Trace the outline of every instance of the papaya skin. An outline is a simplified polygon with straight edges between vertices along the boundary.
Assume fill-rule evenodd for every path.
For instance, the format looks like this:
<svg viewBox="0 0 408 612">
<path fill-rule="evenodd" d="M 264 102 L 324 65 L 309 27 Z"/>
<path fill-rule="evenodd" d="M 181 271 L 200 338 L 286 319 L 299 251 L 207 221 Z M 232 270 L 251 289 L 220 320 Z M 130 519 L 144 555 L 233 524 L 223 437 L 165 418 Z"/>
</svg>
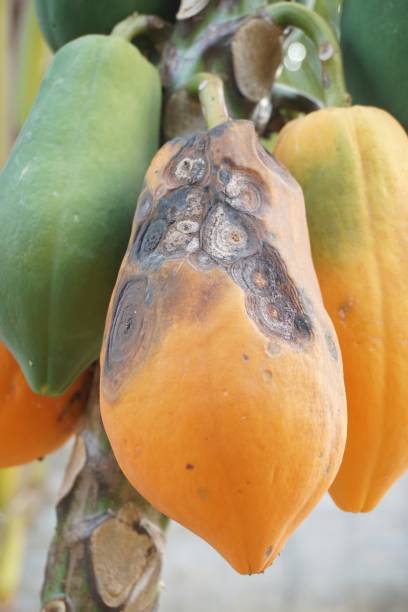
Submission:
<svg viewBox="0 0 408 612">
<path fill-rule="evenodd" d="M 274 153 L 296 178 L 304 191 L 313 257 L 325 305 L 334 323 L 342 351 L 348 407 L 348 433 L 345 453 L 341 467 L 330 492 L 337 505 L 344 510 L 355 512 L 368 512 L 376 506 L 389 488 L 408 467 L 408 396 L 406 385 L 408 374 L 408 275 L 408 138 L 401 126 L 388 113 L 375 108 L 354 106 L 350 108 L 323 109 L 290 123 L 281 131 Z"/>
<path fill-rule="evenodd" d="M 81 36 L 89 34 L 109 34 L 117 23 L 123 20 L 133 13 L 150 14 L 158 15 L 164 19 L 173 20 L 178 9 L 179 0 L 49 0 L 36 0 L 36 10 L 41 29 L 51 49 L 55 51 L 67 43 Z"/>
<path fill-rule="evenodd" d="M 0 175 L 0 285 L 5 299 L 0 299 L 0 337 L 18 361 L 32 390 L 45 395 L 58 395 L 64 392 L 85 369 L 98 358 L 109 299 L 129 237 L 131 222 L 145 172 L 158 146 L 161 97 L 161 87 L 158 72 L 133 46 L 121 38 L 94 35 L 81 38 L 63 47 L 56 55 L 45 77 L 33 108 Z"/>
<path fill-rule="evenodd" d="M 340 353 L 330 320 L 324 310 L 311 260 L 302 195 L 297 183 L 260 146 L 252 122 L 240 121 L 224 123 L 207 133 L 171 141 L 157 153 L 146 175 L 145 187 L 138 204 L 132 234 L 109 309 L 101 358 L 101 415 L 120 468 L 138 491 L 161 511 L 207 540 L 241 574 L 262 572 L 282 549 L 286 540 L 330 486 L 340 463 L 345 443 L 346 413 Z"/>
<path fill-rule="evenodd" d="M 57 398 L 50 398 L 38 395 L 32 392 L 28 386 L 21 370 L 12 355 L 2 343 L 0 345 L 0 468 L 10 467 L 26 463 L 43 457 L 64 444 L 75 431 L 79 424 L 86 405 L 90 388 L 91 373 L 87 372 L 80 376 L 64 395 Z"/>
</svg>

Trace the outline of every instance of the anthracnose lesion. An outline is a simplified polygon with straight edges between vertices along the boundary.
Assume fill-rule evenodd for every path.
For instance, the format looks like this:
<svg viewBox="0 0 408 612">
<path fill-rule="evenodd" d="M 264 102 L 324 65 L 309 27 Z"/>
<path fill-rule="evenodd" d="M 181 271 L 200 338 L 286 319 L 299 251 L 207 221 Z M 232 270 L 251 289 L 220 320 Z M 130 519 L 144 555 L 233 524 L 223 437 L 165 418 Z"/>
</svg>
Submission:
<svg viewBox="0 0 408 612">
<path fill-rule="evenodd" d="M 170 161 L 165 168 L 163 174 L 163 179 L 166 185 L 171 189 L 187 185 L 196 185 L 204 183 L 208 177 L 210 169 L 210 161 L 208 157 L 208 147 L 209 141 L 208 134 L 204 133 L 195 133 L 189 138 L 174 157 Z"/>
<path fill-rule="evenodd" d="M 108 342 L 107 367 L 111 369 L 133 359 L 148 342 L 154 312 L 146 318 L 146 309 L 151 309 L 154 301 L 148 279 L 154 276 L 166 261 L 186 260 L 197 270 L 206 274 L 215 267 L 221 268 L 243 291 L 248 315 L 262 333 L 269 338 L 280 338 L 288 342 L 303 343 L 313 337 L 313 328 L 303 300 L 278 250 L 269 242 L 263 214 L 271 208 L 267 187 L 262 172 L 236 165 L 230 158 L 225 158 L 217 165 L 211 157 L 210 134 L 196 134 L 182 143 L 177 153 L 164 168 L 158 196 L 145 189 L 140 199 L 135 219 L 136 227 L 128 258 L 141 273 L 124 283 L 115 302 L 112 326 Z M 167 192 L 163 193 L 162 185 L 167 186 Z"/>
<path fill-rule="evenodd" d="M 104 367 L 105 379 L 110 390 L 117 390 L 128 367 L 135 363 L 135 358 L 140 359 L 148 350 L 155 325 L 154 290 L 151 280 L 145 275 L 136 275 L 125 279 L 116 294 L 116 298 L 113 305 L 111 325 L 107 341 L 106 353 Z"/>
<path fill-rule="evenodd" d="M 263 179 L 260 174 L 253 170 L 246 169 L 239 166 L 235 165 L 231 159 L 225 158 L 222 162 L 217 175 L 221 190 L 224 195 L 226 203 L 237 210 L 249 214 L 256 215 L 261 212 L 263 202 L 266 198 L 266 192 Z"/>
<path fill-rule="evenodd" d="M 201 242 L 203 250 L 213 259 L 222 266 L 225 267 L 237 260 L 241 259 L 255 253 L 259 247 L 259 233 L 255 222 L 250 217 L 235 210 L 223 201 L 219 202 L 214 202 L 203 224 L 201 235 Z"/>
<path fill-rule="evenodd" d="M 284 262 L 276 248 L 264 242 L 260 250 L 257 254 L 234 263 L 228 271 L 233 280 L 244 290 L 246 298 L 246 306 L 248 313 L 263 333 L 268 336 L 278 335 L 288 341 L 300 341 L 310 338 L 312 334 L 312 326 L 309 316 L 305 313 L 299 294 L 293 281 L 289 276 Z"/>
</svg>

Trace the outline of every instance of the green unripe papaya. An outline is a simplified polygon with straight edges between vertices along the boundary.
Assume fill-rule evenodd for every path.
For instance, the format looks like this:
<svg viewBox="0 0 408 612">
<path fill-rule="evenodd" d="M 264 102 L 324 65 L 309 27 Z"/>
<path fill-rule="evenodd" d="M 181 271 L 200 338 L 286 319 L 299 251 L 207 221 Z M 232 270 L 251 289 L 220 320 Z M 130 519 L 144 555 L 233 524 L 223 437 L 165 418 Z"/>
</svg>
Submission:
<svg viewBox="0 0 408 612">
<path fill-rule="evenodd" d="M 167 20 L 172 20 L 177 12 L 180 0 L 36 0 L 36 9 L 42 31 L 50 47 L 55 51 L 68 42 L 83 35 L 95 33 L 109 34 L 116 24 L 135 12 L 147 14 L 155 14 Z"/>
<path fill-rule="evenodd" d="M 408 129 L 408 76 L 406 64 L 408 52 L 408 0 L 344 0 L 341 21 L 341 45 L 343 54 L 346 83 L 354 104 L 372 105 L 385 109 L 393 115 Z"/>
<path fill-rule="evenodd" d="M 145 172 L 158 146 L 161 103 L 161 87 L 158 71 L 129 42 L 114 36 L 90 35 L 69 43 L 57 53 L 44 79 L 38 96 L 0 177 L 0 336 L 19 362 L 32 390 L 51 395 L 60 394 L 98 356 L 108 302 L 130 233 L 132 217 Z"/>
</svg>

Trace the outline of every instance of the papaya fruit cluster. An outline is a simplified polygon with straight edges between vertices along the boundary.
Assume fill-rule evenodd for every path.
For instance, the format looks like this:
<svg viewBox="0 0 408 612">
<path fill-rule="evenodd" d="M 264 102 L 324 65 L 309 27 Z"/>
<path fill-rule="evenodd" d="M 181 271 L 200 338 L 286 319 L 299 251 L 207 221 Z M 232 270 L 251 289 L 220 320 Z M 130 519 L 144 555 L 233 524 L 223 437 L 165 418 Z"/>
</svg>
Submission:
<svg viewBox="0 0 408 612">
<path fill-rule="evenodd" d="M 135 1 L 110 3 L 95 17 L 95 7 L 88 1 L 89 12 L 78 2 L 36 0 L 41 26 L 50 46 L 57 51 L 31 113 L 0 176 L 0 286 L 6 299 L 0 300 L 0 359 L 7 364 L 0 388 L 4 408 L 0 415 L 0 431 L 11 431 L 16 447 L 4 445 L 0 465 L 19 463 L 50 451 L 75 428 L 86 393 L 76 394 L 87 382 L 77 378 L 101 355 L 101 415 L 118 464 L 134 487 L 155 507 L 206 539 L 241 573 L 261 572 L 273 562 L 294 530 L 328 489 L 339 508 L 356 512 L 371 510 L 408 466 L 408 415 L 405 382 L 408 372 L 408 276 L 408 143 L 405 131 L 390 114 L 377 108 L 357 106 L 319 110 L 289 122 L 278 135 L 273 157 L 261 146 L 252 121 L 225 120 L 208 130 L 173 139 L 158 150 L 162 88 L 158 71 L 129 41 L 108 33 L 119 19 L 149 4 Z M 33 412 L 44 414 L 23 453 L 31 404 Z M 177 7 L 157 1 L 148 8 L 171 20 Z"/>
</svg>

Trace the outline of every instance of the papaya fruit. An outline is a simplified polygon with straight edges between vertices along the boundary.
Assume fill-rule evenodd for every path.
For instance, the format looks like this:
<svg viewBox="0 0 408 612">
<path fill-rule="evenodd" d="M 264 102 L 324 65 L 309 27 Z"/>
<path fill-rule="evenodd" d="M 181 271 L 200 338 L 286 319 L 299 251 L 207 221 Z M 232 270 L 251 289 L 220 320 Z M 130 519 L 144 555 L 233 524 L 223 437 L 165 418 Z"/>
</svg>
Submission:
<svg viewBox="0 0 408 612">
<path fill-rule="evenodd" d="M 261 146 L 251 121 L 233 121 L 168 142 L 153 158 L 136 211 L 132 234 L 110 304 L 101 356 L 101 412 L 104 425 L 120 467 L 134 487 L 159 510 L 209 541 L 240 574 L 259 573 L 271 564 L 293 530 L 312 509 L 333 481 L 342 457 L 346 432 L 346 411 L 341 358 L 332 324 L 324 309 L 311 259 L 302 193 L 296 182 Z"/>
<path fill-rule="evenodd" d="M 341 43 L 347 87 L 355 104 L 371 105 L 385 109 L 395 117 L 404 127 L 408 130 L 408 82 L 406 66 L 406 59 L 408 52 L 408 4 L 406 0 L 369 0 L 344 0 L 341 18 Z"/>
<path fill-rule="evenodd" d="M 348 431 L 346 449 L 340 470 L 331 488 L 331 495 L 338 506 L 346 511 L 365 512 L 375 507 L 388 489 L 408 467 L 408 394 L 406 383 L 408 376 L 408 324 L 406 317 L 408 306 L 408 139 L 403 129 L 393 117 L 381 109 L 356 106 L 349 108 L 323 109 L 287 124 L 279 135 L 274 151 L 275 155 L 292 173 L 304 191 L 313 257 L 325 305 L 334 323 L 342 350 L 348 409 Z"/>
<path fill-rule="evenodd" d="M 32 390 L 47 395 L 60 395 L 98 357 L 109 299 L 129 236 L 132 217 L 145 172 L 158 146 L 161 98 L 159 73 L 131 44 L 118 37 L 91 35 L 68 44 L 56 54 L 44 79 L 37 99 L 0 176 L 0 284 L 2 295 L 0 302 L 0 337 L 17 359 Z"/>
<path fill-rule="evenodd" d="M 9 467 L 23 464 L 42 457 L 61 446 L 75 431 L 85 408 L 90 389 L 91 375 L 89 371 L 81 375 L 68 390 L 65 394 L 57 398 L 50 398 L 33 393 L 26 383 L 23 373 L 12 355 L 2 343 L 0 346 L 0 468 Z"/>
<path fill-rule="evenodd" d="M 154 14 L 167 20 L 174 20 L 179 4 L 179 0 L 36 0 L 37 13 L 41 29 L 51 49 L 55 51 L 72 40 L 87 34 L 109 34 L 116 24 L 135 12 L 146 14 Z"/>
</svg>

